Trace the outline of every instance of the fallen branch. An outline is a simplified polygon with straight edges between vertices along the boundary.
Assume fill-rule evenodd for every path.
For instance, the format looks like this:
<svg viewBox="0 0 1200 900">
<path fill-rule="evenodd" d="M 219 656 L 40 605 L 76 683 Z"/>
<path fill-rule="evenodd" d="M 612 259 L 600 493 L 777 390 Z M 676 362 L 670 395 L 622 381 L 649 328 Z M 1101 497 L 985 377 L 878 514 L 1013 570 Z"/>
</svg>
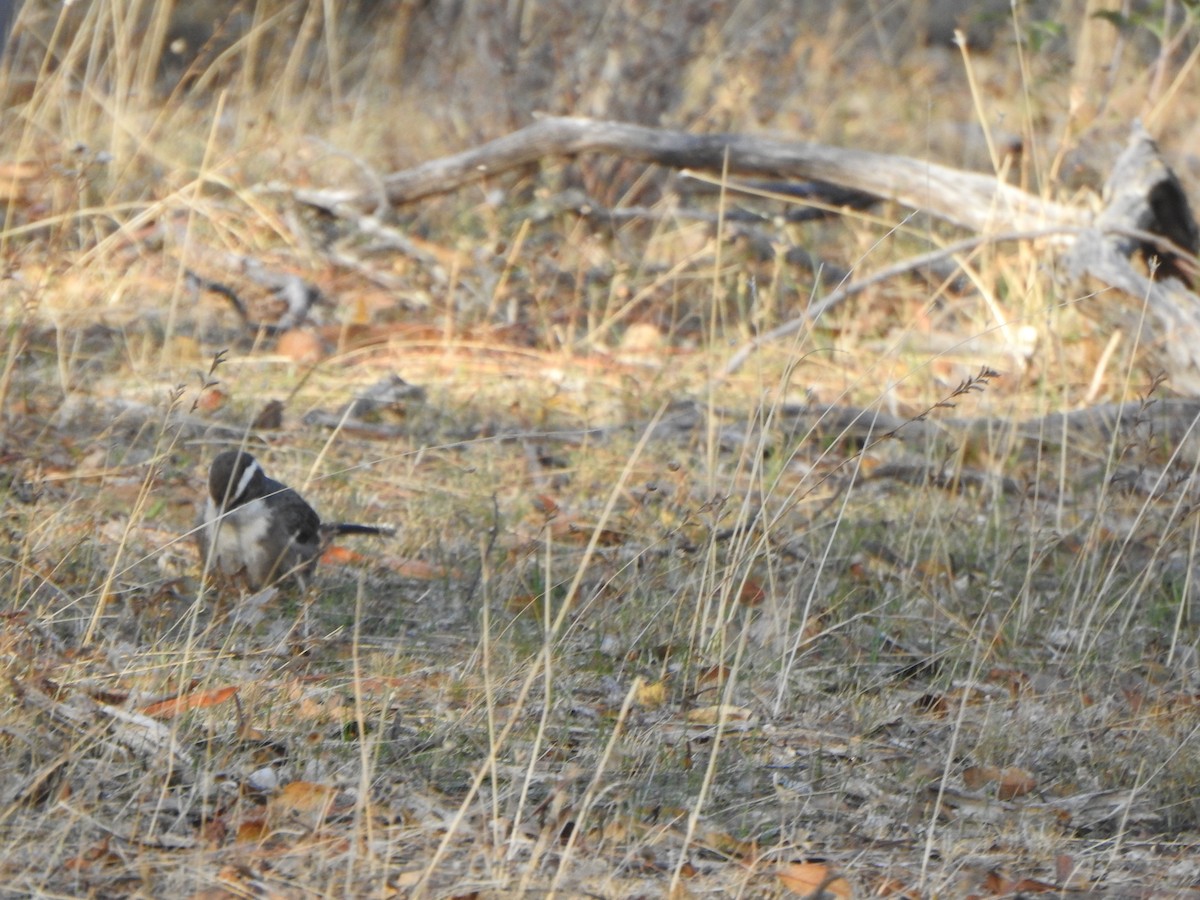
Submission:
<svg viewBox="0 0 1200 900">
<path fill-rule="evenodd" d="M 1053 225 L 1084 225 L 1084 214 L 1076 208 L 1043 200 L 995 178 L 906 157 L 741 134 L 697 134 L 582 118 L 550 117 L 472 149 L 384 177 L 387 200 L 397 206 L 453 190 L 474 182 L 549 157 L 601 153 L 672 167 L 801 180 L 820 180 L 920 209 L 971 230 L 1026 230 Z M 302 202 L 336 212 L 341 205 L 374 209 L 378 191 L 297 190 L 294 195 Z"/>
</svg>

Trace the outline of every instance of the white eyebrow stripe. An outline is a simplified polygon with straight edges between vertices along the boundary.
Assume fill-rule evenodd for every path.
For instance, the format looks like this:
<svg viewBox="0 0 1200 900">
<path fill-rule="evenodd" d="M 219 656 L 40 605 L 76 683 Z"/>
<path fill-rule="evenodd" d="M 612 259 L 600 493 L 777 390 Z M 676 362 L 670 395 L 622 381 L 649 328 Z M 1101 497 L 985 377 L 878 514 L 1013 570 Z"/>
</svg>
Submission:
<svg viewBox="0 0 1200 900">
<path fill-rule="evenodd" d="M 234 502 L 242 498 L 250 483 L 257 473 L 261 473 L 263 469 L 255 459 L 250 465 L 246 467 L 236 489 L 231 498 Z"/>
</svg>

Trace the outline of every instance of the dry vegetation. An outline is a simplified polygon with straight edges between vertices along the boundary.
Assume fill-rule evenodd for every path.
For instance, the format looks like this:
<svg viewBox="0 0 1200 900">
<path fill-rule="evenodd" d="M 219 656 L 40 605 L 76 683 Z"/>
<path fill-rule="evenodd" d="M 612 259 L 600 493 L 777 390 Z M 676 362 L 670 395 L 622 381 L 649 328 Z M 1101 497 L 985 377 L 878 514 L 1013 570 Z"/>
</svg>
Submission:
<svg viewBox="0 0 1200 900">
<path fill-rule="evenodd" d="M 66 6 L 29 0 L 6 56 L 0 357 L 2 661 L 0 879 L 8 892 L 40 896 L 800 897 L 985 895 L 1052 890 L 1167 897 L 1200 886 L 1200 714 L 1196 450 L 1163 445 L 1148 412 L 1173 389 L 1147 370 L 1134 333 L 1105 324 L 1104 299 L 1069 292 L 1032 244 L 984 247 L 948 277 L 892 279 L 860 294 L 726 378 L 716 378 L 734 348 L 833 289 L 784 254 L 798 247 L 854 278 L 962 235 L 897 207 L 789 223 L 798 201 L 755 197 L 611 157 L 559 160 L 396 210 L 374 209 L 385 229 L 370 235 L 293 201 L 291 187 L 371 187 L 385 173 L 507 133 L 541 110 L 711 131 L 769 132 L 991 171 L 1062 202 L 1087 203 L 1139 115 L 1197 198 L 1197 17 L 1191 2 L 1142 3 L 1126 18 L 1088 15 L 1080 2 L 978 5 L 968 52 L 943 44 L 943 4 L 623 3 L 204 3 L 96 2 Z M 309 595 L 243 599 L 203 587 L 189 532 L 208 460 L 246 434 L 270 472 L 303 490 L 327 519 L 397 522 L 394 540 L 346 540 Z M 1099 402 L 1145 399 L 1148 416 L 1135 441 L 1052 435 L 1015 447 L 1002 424 Z M 265 323 L 280 311 L 246 261 L 320 288 L 312 316 L 287 335 L 249 327 L 208 280 L 228 286 Z M 345 403 L 394 374 L 417 389 L 343 422 Z M 816 404 L 858 408 L 893 423 L 882 430 L 811 414 Z M 939 421 L 987 416 L 996 427 L 938 439 Z"/>
</svg>

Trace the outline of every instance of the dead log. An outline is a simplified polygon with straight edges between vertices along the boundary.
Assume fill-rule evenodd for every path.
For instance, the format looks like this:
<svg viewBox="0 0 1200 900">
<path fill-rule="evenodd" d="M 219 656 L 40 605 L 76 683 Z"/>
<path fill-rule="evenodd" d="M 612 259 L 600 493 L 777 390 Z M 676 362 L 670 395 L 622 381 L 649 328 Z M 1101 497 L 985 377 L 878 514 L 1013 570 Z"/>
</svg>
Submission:
<svg viewBox="0 0 1200 900">
<path fill-rule="evenodd" d="M 818 180 L 878 196 L 926 212 L 973 231 L 1034 229 L 1054 225 L 1084 225 L 1079 209 L 1046 201 L 994 178 L 906 157 L 741 134 L 697 134 L 582 118 L 550 117 L 476 148 L 386 176 L 383 181 L 387 202 L 400 206 L 550 157 L 603 153 L 665 166 L 776 178 Z M 302 202 L 332 210 L 344 205 L 368 209 L 378 201 L 377 191 L 301 191 L 295 193 Z"/>
</svg>

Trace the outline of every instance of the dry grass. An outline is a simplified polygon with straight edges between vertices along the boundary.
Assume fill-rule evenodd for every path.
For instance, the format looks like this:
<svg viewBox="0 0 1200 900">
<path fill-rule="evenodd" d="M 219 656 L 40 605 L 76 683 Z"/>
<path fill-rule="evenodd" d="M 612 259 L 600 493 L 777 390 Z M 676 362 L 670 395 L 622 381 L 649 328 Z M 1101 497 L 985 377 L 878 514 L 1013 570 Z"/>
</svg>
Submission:
<svg viewBox="0 0 1200 900">
<path fill-rule="evenodd" d="M 543 109 L 705 129 L 764 130 L 985 169 L 1013 165 L 1012 179 L 1063 198 L 1097 185 L 1133 114 L 1151 123 L 1195 196 L 1194 21 L 1169 23 L 1174 52 L 1157 56 L 1148 13 L 1116 41 L 1109 22 L 1049 4 L 1000 21 L 990 51 L 924 46 L 917 12 L 875 18 L 850 3 L 797 11 L 746 2 L 720 21 L 643 1 L 594 15 L 562 3 L 476 4 L 387 7 L 259 0 L 228 13 L 163 16 L 164 4 L 106 3 L 28 6 L 8 57 L 5 162 L 29 162 L 6 207 L 0 412 L 3 437 L 0 657 L 7 687 L 0 727 L 0 868 L 8 891 L 37 896 L 795 896 L 789 864 L 823 860 L 859 895 L 1002 893 L 1048 885 L 1165 895 L 1196 886 L 1200 824 L 1194 468 L 1149 431 L 1120 445 L 1076 437 L 1014 449 L 1002 424 L 987 436 L 914 443 L 821 424 L 797 411 L 810 400 L 899 417 L 993 416 L 1002 423 L 1101 401 L 1168 395 L 1141 366 L 1135 336 L 1103 325 L 1095 299 L 1066 294 L 1031 246 L 989 247 L 965 262 L 969 284 L 895 280 L 856 296 L 788 344 L 764 348 L 732 379 L 713 378 L 740 342 L 787 319 L 831 288 L 755 244 L 737 223 L 694 222 L 676 210 L 789 209 L 607 158 L 556 162 L 395 212 L 393 224 L 422 248 L 420 260 L 295 207 L 281 186 L 370 184 L 383 173 L 502 133 Z M 189 532 L 207 461 L 271 401 L 283 401 L 282 427 L 253 430 L 256 451 L 274 475 L 303 489 L 327 519 L 396 521 L 395 541 L 346 543 L 357 554 L 324 568 L 310 596 L 279 595 L 261 610 L 202 586 Z M 186 269 L 212 277 L 221 253 L 241 253 L 319 286 L 316 362 L 244 327 L 221 296 L 197 290 Z M 811 224 L 761 226 L 776 250 L 794 245 L 862 274 L 953 237 L 936 223 L 881 208 Z M 306 424 L 393 372 L 425 391 L 362 430 Z M 567 192 L 601 208 L 653 205 L 661 217 L 620 222 L 573 212 Z M 185 34 L 200 55 L 173 54 Z"/>
</svg>

